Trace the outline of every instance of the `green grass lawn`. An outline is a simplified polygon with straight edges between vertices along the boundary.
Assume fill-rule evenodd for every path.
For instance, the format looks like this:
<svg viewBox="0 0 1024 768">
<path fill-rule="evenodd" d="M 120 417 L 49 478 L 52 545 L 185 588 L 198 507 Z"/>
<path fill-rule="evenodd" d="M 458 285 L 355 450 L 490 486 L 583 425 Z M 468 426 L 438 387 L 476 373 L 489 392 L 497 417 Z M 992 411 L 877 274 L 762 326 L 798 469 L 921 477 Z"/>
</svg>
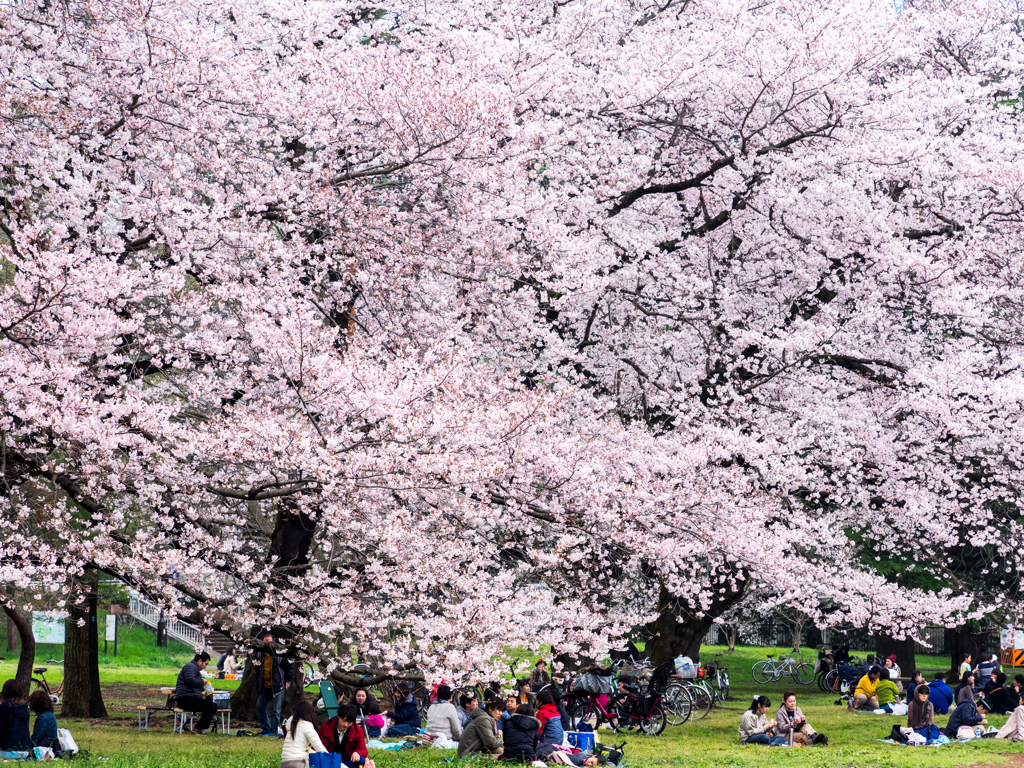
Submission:
<svg viewBox="0 0 1024 768">
<path fill-rule="evenodd" d="M 789 680 L 763 686 L 753 683 L 749 667 L 769 653 L 784 653 L 786 649 L 740 648 L 720 660 L 730 671 L 732 698 L 723 708 L 717 708 L 704 720 L 669 728 L 659 737 L 599 732 L 606 743 L 626 740 L 626 764 L 640 768 L 670 765 L 706 766 L 851 768 L 855 766 L 933 767 L 984 765 L 1024 766 L 1024 746 L 1001 741 L 986 740 L 935 748 L 912 748 L 879 743 L 896 723 L 905 724 L 905 717 L 855 715 L 835 705 L 836 695 L 821 693 L 816 686 L 796 686 Z M 226 768 L 278 768 L 282 743 L 275 739 L 253 737 L 172 735 L 169 716 L 154 720 L 150 733 L 137 731 L 134 706 L 143 701 L 158 701 L 161 696 L 148 693 L 147 688 L 173 684 L 179 665 L 190 657 L 190 648 L 156 649 L 153 634 L 140 629 L 121 646 L 135 647 L 120 660 L 101 656 L 100 672 L 110 719 L 99 721 L 60 721 L 61 727 L 68 727 L 89 756 L 78 764 L 112 768 L 195 768 L 199 766 L 222 766 Z M 800 705 L 814 727 L 831 738 L 828 747 L 772 748 L 737 745 L 737 727 L 740 715 L 755 694 L 768 695 L 777 707 L 785 690 L 796 689 Z M 443 765 L 442 759 L 454 754 L 431 749 L 370 753 L 381 768 L 414 768 Z M 949 662 L 945 657 L 918 656 L 918 666 L 941 668 Z M 725 648 L 704 647 L 702 656 L 706 663 Z M 11 676 L 16 666 L 10 660 L 0 665 L 0 676 Z M 215 681 L 216 688 L 234 688 L 238 682 Z M 59 669 L 53 669 L 47 678 L 59 682 Z M 990 724 L 1000 726 L 1006 717 L 991 717 Z M 807 651 L 804 658 L 813 662 L 814 652 Z M 173 663 L 155 663 L 169 656 Z M 940 728 L 948 718 L 940 717 Z M 469 763 L 491 764 L 482 760 Z"/>
</svg>

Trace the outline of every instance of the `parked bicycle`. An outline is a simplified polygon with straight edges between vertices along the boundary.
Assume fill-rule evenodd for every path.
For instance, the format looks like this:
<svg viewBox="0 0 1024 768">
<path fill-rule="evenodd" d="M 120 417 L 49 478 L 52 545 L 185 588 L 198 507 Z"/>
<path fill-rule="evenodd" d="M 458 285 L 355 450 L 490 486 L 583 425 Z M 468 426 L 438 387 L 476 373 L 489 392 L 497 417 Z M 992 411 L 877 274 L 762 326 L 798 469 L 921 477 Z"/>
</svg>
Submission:
<svg viewBox="0 0 1024 768">
<path fill-rule="evenodd" d="M 45 691 L 50 697 L 55 706 L 59 704 L 64 686 L 64 679 L 53 689 L 45 679 L 45 674 L 49 668 L 35 668 L 32 673 L 40 677 L 32 678 L 32 682 L 36 684 L 37 688 Z M 53 665 L 59 665 L 63 664 L 63 660 L 48 659 L 47 663 Z"/>
<path fill-rule="evenodd" d="M 593 688 L 586 691 L 588 699 L 577 703 L 569 715 L 571 730 L 578 730 L 579 723 L 588 722 L 596 731 L 603 722 L 616 731 L 638 728 L 645 734 L 654 736 L 662 733 L 667 724 L 665 697 L 673 669 L 672 664 L 664 664 L 656 669 L 647 683 L 642 685 L 623 686 L 625 690 L 619 689 L 610 675 L 606 676 L 607 682 L 603 689 Z M 602 695 L 607 697 L 607 706 L 601 702 Z"/>
<path fill-rule="evenodd" d="M 812 665 L 806 663 L 798 656 L 788 655 L 779 659 L 775 659 L 774 655 L 769 654 L 768 659 L 754 664 L 751 671 L 754 680 L 761 684 L 775 682 L 788 675 L 797 683 L 801 685 L 809 685 L 815 681 L 815 673 Z M 799 654 L 798 650 L 794 649 L 794 653 Z"/>
</svg>

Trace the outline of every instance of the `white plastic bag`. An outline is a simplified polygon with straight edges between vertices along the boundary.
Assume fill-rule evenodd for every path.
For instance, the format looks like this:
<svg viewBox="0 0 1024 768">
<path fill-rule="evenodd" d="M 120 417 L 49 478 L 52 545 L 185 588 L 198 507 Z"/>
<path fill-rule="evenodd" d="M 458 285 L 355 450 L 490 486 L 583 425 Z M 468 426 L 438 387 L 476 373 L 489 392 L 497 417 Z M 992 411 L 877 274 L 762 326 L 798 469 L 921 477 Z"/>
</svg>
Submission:
<svg viewBox="0 0 1024 768">
<path fill-rule="evenodd" d="M 61 750 L 66 754 L 74 754 L 80 751 L 74 739 L 69 730 L 61 728 L 58 731 L 58 740 Z"/>
<path fill-rule="evenodd" d="M 697 678 L 697 670 L 696 666 L 688 656 L 683 656 L 676 659 L 676 674 L 680 674 L 686 678 Z"/>
<path fill-rule="evenodd" d="M 957 731 L 956 738 L 961 741 L 973 739 L 977 737 L 977 735 L 974 728 L 970 726 L 960 726 Z"/>
<path fill-rule="evenodd" d="M 35 747 L 32 751 L 32 757 L 36 760 L 53 760 L 55 756 L 53 750 L 49 747 Z"/>
</svg>

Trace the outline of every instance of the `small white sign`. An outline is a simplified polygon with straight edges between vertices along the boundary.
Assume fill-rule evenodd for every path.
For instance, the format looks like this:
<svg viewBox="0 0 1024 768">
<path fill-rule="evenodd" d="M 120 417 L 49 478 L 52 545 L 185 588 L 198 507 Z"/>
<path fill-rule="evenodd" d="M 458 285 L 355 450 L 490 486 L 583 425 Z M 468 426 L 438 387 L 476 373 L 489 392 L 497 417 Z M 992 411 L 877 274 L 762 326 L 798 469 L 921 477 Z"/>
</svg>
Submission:
<svg viewBox="0 0 1024 768">
<path fill-rule="evenodd" d="M 113 614 L 107 614 L 105 618 L 106 619 L 105 630 L 105 640 L 111 642 L 116 641 L 116 626 L 117 616 Z"/>
<path fill-rule="evenodd" d="M 33 612 L 33 635 L 37 643 L 50 644 L 58 644 L 63 645 L 65 642 L 65 618 L 53 618 L 42 612 Z"/>
</svg>

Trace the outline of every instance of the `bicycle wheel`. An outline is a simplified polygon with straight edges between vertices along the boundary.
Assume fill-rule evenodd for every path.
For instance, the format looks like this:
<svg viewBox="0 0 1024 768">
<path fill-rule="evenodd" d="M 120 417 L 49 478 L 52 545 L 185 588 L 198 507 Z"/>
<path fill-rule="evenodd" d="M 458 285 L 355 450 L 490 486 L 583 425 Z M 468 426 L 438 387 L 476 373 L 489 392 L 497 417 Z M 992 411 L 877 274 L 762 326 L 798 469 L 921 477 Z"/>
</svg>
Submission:
<svg viewBox="0 0 1024 768">
<path fill-rule="evenodd" d="M 758 684 L 764 684 L 774 680 L 774 669 L 769 666 L 770 661 L 761 661 L 752 666 L 752 677 Z"/>
<path fill-rule="evenodd" d="M 640 719 L 640 728 L 646 735 L 653 736 L 659 735 L 664 731 L 667 721 L 666 713 L 660 702 L 652 705 L 649 717 Z"/>
<path fill-rule="evenodd" d="M 815 678 L 813 668 L 811 665 L 802 662 L 793 669 L 793 677 L 796 682 L 801 685 L 808 685 L 814 682 Z"/>
<path fill-rule="evenodd" d="M 701 720 L 705 718 L 711 710 L 714 704 L 714 698 L 704 687 L 695 685 L 690 688 L 689 692 L 693 698 L 694 704 L 693 712 L 691 716 L 693 720 Z"/>
<path fill-rule="evenodd" d="M 670 725 L 680 725 L 684 723 L 690 718 L 693 707 L 693 702 L 686 688 L 680 684 L 674 684 L 669 686 L 666 692 L 664 704 L 667 720 Z"/>
<path fill-rule="evenodd" d="M 590 715 L 590 705 L 589 701 L 585 700 L 579 702 L 572 710 L 569 717 L 570 721 L 570 730 L 577 731 L 580 723 L 587 722 Z"/>
</svg>

